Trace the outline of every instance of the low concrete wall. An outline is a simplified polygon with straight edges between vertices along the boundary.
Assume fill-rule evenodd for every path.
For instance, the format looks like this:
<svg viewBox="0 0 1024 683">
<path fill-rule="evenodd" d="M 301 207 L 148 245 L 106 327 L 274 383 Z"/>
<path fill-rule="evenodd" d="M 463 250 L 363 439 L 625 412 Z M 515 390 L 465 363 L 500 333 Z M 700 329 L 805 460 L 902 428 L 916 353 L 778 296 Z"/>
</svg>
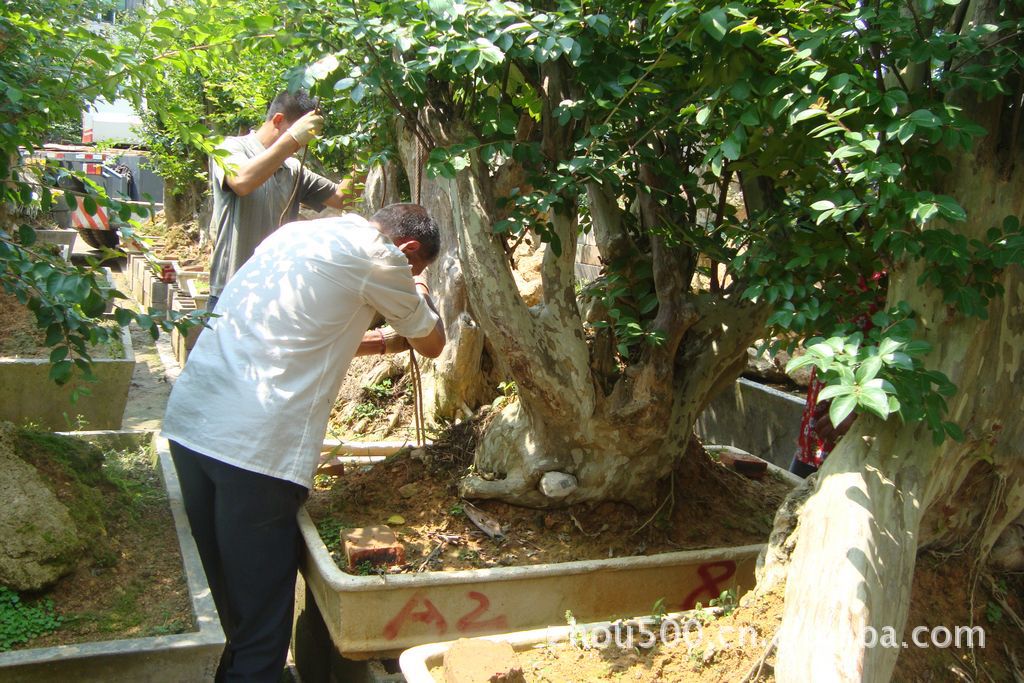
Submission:
<svg viewBox="0 0 1024 683">
<path fill-rule="evenodd" d="M 179 484 L 165 439 L 156 439 L 157 456 L 178 538 L 196 627 L 191 632 L 174 635 L 117 640 L 23 650 L 0 654 L 0 680 L 4 683 L 38 683 L 42 681 L 68 681 L 76 683 L 174 683 L 212 681 L 224 646 L 225 639 L 185 513 Z M 78 434 L 81 438 L 103 444 L 141 443 L 140 439 L 153 438 L 149 432 L 88 432 Z"/>
<path fill-rule="evenodd" d="M 136 361 L 128 328 L 123 327 L 120 333 L 125 355 L 120 359 L 98 359 L 93 362 L 93 371 L 98 381 L 91 382 L 75 379 L 63 386 L 58 386 L 49 377 L 50 363 L 48 359 L 22 359 L 0 358 L 0 419 L 19 424 L 28 421 L 52 430 L 68 430 L 78 425 L 80 415 L 84 427 L 90 429 L 120 429 L 127 400 L 129 388 Z M 90 394 L 72 402 L 72 392 L 76 387 L 87 388 Z"/>
<path fill-rule="evenodd" d="M 803 396 L 783 392 L 741 377 L 733 386 L 720 394 L 699 417 L 695 426 L 697 434 L 704 442 L 734 446 L 787 470 L 796 449 L 804 402 Z"/>
</svg>

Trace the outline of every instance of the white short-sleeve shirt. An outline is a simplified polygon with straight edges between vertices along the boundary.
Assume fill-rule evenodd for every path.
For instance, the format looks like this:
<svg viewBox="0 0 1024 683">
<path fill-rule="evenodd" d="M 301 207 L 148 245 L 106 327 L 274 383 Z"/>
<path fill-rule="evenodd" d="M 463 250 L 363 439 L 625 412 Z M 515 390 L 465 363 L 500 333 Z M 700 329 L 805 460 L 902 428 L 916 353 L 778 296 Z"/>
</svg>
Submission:
<svg viewBox="0 0 1024 683">
<path fill-rule="evenodd" d="M 376 310 L 399 334 L 413 339 L 429 335 L 438 318 L 415 289 L 410 264 L 398 248 L 360 216 L 350 215 L 289 223 L 268 237 L 226 285 L 215 311 L 219 315 L 201 335 L 171 393 L 161 434 L 195 451 L 235 466 L 311 487 L 330 413 L 346 371 Z"/>
</svg>

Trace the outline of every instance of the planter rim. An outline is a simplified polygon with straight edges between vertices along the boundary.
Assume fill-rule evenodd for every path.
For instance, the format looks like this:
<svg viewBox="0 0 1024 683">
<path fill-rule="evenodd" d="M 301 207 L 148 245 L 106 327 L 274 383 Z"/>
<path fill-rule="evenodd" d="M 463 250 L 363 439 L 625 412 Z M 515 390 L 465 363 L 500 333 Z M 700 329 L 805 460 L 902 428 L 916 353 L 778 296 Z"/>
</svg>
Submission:
<svg viewBox="0 0 1024 683">
<path fill-rule="evenodd" d="M 209 296 L 208 292 L 204 293 L 198 291 L 198 281 L 203 278 L 195 277 L 191 277 L 186 280 L 186 286 L 190 296 L 197 301 L 202 300 L 205 302 Z"/>
<path fill-rule="evenodd" d="M 443 654 L 459 640 L 477 640 L 509 643 L 517 652 L 544 643 L 552 643 L 559 644 L 567 640 L 571 633 L 589 633 L 598 629 L 605 629 L 621 623 L 652 624 L 656 620 L 651 616 L 641 616 L 628 619 L 621 619 L 577 624 L 574 628 L 564 624 L 523 631 L 519 631 L 428 643 L 404 650 L 399 657 L 400 672 L 406 677 L 407 683 L 435 683 L 429 671 L 431 666 L 437 666 L 431 660 Z M 662 619 L 666 621 L 672 620 L 685 623 L 696 610 L 686 612 L 674 612 L 663 615 Z"/>
<path fill-rule="evenodd" d="M 645 556 L 630 556 L 614 558 L 537 564 L 517 567 L 505 567 L 376 576 L 356 576 L 344 572 L 336 565 L 306 509 L 302 507 L 298 517 L 301 531 L 307 549 L 316 565 L 324 570 L 324 578 L 333 590 L 349 592 L 375 591 L 384 586 L 407 588 L 475 583 L 485 580 L 491 582 L 520 580 L 527 577 L 534 578 L 583 574 L 599 570 L 623 570 L 674 565 L 686 561 L 719 560 L 724 549 L 739 555 L 755 555 L 763 549 L 765 544 L 756 544 L 671 552 Z"/>
<path fill-rule="evenodd" d="M 195 630 L 180 634 L 92 642 L 19 650 L 0 654 L 0 678 L 5 667 L 41 664 L 54 660 L 81 659 L 131 653 L 133 654 L 208 646 L 224 645 L 225 638 L 185 512 L 179 483 L 166 440 L 151 431 L 121 430 L 97 430 L 91 431 L 61 433 L 85 438 L 138 436 L 140 444 L 150 437 L 156 450 L 171 511 L 178 537 L 184 573 L 189 594 Z"/>
<path fill-rule="evenodd" d="M 764 392 L 770 395 L 803 405 L 805 401 L 805 393 L 786 392 L 775 388 L 766 383 L 753 380 L 746 377 L 739 377 L 736 381 L 740 384 L 746 385 Z"/>
</svg>

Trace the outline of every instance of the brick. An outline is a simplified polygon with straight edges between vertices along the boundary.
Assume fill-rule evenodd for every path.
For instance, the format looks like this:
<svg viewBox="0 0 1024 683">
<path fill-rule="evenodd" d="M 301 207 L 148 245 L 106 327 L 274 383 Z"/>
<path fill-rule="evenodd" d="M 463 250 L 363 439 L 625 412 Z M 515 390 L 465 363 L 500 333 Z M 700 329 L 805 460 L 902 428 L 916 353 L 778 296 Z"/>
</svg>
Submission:
<svg viewBox="0 0 1024 683">
<path fill-rule="evenodd" d="M 405 563 L 405 553 L 404 546 L 400 543 L 392 530 L 385 525 L 353 529 L 341 532 L 341 536 L 348 562 L 349 570 L 355 571 L 358 566 L 368 562 L 373 566 L 385 566 L 400 565 Z"/>
<path fill-rule="evenodd" d="M 515 652 L 510 644 L 505 642 L 496 642 L 479 639 L 459 639 L 445 652 L 443 662 L 445 683 L 526 683 L 523 671 L 517 661 Z"/>
<path fill-rule="evenodd" d="M 751 454 L 742 451 L 738 449 L 728 448 L 724 448 L 717 452 L 720 462 L 749 478 L 756 479 L 762 478 L 767 473 L 767 462 Z"/>
</svg>

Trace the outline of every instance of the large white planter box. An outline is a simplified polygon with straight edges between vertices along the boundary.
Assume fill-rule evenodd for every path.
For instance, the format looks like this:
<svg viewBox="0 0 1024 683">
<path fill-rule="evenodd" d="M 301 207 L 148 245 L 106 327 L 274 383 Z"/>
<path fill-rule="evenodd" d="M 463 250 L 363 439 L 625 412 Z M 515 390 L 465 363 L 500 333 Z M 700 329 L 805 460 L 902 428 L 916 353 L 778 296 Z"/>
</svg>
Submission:
<svg viewBox="0 0 1024 683">
<path fill-rule="evenodd" d="M 332 642 L 343 657 L 351 659 L 389 657 L 416 645 L 467 637 L 538 628 L 564 621 L 566 609 L 581 621 L 596 621 L 623 615 L 648 613 L 659 598 L 672 611 L 692 608 L 697 601 L 706 604 L 726 589 L 736 589 L 738 595 L 755 586 L 754 569 L 762 545 L 677 552 L 654 555 L 513 567 L 377 576 L 354 576 L 339 570 L 304 509 L 299 517 L 304 543 L 299 621 L 304 609 L 317 608 Z M 301 647 L 297 646 L 296 661 L 302 674 Z"/>
<path fill-rule="evenodd" d="M 136 362 L 129 329 L 122 326 L 120 334 L 125 357 L 117 359 L 97 359 L 92 363 L 96 382 L 83 381 L 78 376 L 67 384 L 60 387 L 49 379 L 50 362 L 47 358 L 29 359 L 0 358 L 0 419 L 20 424 L 29 421 L 47 429 L 60 430 L 75 427 L 79 415 L 88 429 L 120 429 Z M 90 394 L 73 403 L 70 396 L 76 387 L 88 388 Z"/>
<path fill-rule="evenodd" d="M 4 683 L 37 683 L 44 681 L 83 683 L 175 683 L 212 681 L 223 649 L 225 640 L 183 506 L 180 488 L 166 440 L 156 438 L 156 450 L 177 534 L 194 617 L 194 630 L 183 634 L 116 640 L 22 650 L 0 654 L 0 680 Z M 144 439 L 153 438 L 151 432 L 79 432 L 76 436 L 121 447 L 142 444 Z"/>
<path fill-rule="evenodd" d="M 517 653 L 544 645 L 568 643 L 570 637 L 587 637 L 590 642 L 605 643 L 610 636 L 613 642 L 617 632 L 622 643 L 627 641 L 629 631 L 610 621 L 581 624 L 571 627 L 565 624 L 563 619 L 560 625 L 538 629 L 485 636 L 478 639 L 508 643 Z M 430 671 L 443 665 L 444 656 L 453 644 L 453 640 L 417 646 L 403 652 L 400 657 L 401 672 L 407 683 L 436 683 Z M 671 645 L 685 643 L 683 629 L 690 625 L 697 625 L 694 612 L 667 614 L 660 623 L 672 626 L 663 630 L 653 617 L 640 617 L 629 621 L 636 626 L 642 624 L 655 640 L 665 633 L 663 640 Z M 637 639 L 649 638 L 640 634 L 636 634 Z"/>
</svg>

